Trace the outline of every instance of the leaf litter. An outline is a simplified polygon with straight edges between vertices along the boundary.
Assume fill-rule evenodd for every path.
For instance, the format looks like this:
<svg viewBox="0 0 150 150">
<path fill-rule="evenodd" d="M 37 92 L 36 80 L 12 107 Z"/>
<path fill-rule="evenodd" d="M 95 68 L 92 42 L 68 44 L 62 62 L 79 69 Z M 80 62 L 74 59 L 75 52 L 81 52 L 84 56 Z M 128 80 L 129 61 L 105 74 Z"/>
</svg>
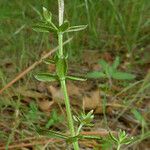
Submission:
<svg viewBox="0 0 150 150">
<path fill-rule="evenodd" d="M 104 120 L 103 115 L 107 115 L 108 126 L 111 126 L 111 129 L 114 130 L 117 128 L 121 128 L 135 135 L 139 133 L 139 129 L 137 128 L 133 131 L 134 126 L 141 126 L 133 115 L 131 117 L 130 112 L 126 113 L 119 118 L 115 124 L 113 124 L 114 119 L 122 109 L 127 106 L 123 101 L 125 97 L 130 100 L 136 92 L 136 86 L 130 94 L 125 92 L 118 97 L 114 97 L 116 93 L 123 89 L 120 85 L 116 84 L 111 87 L 113 88 L 107 90 L 99 88 L 99 84 L 104 84 L 105 81 L 101 80 L 89 80 L 82 83 L 73 82 L 69 81 L 67 83 L 67 87 L 71 102 L 72 107 L 75 107 L 75 113 L 79 113 L 82 109 L 85 111 L 94 110 L 95 117 L 94 124 L 95 124 L 92 130 L 97 131 L 101 131 L 105 130 L 104 124 L 106 123 Z M 48 117 L 50 117 L 53 110 L 56 109 L 58 112 L 58 116 L 65 113 L 64 107 L 63 94 L 61 90 L 59 85 L 56 83 L 50 85 L 46 83 L 37 82 L 27 86 L 20 86 L 9 91 L 9 94 L 2 95 L 3 98 L 10 99 L 10 101 L 16 101 L 19 94 L 20 102 L 26 104 L 22 107 L 26 107 L 30 102 L 35 101 L 38 108 L 40 112 L 47 114 Z M 80 67 L 84 66 L 83 70 L 79 70 L 81 75 L 81 73 L 84 74 L 89 70 L 99 70 L 101 67 L 96 64 L 101 57 L 108 61 L 112 62 L 112 57 L 109 53 L 105 53 L 102 57 L 98 52 L 86 51 L 83 56 L 84 60 L 82 65 Z M 59 123 L 49 128 L 57 128 L 57 130 L 65 130 L 65 124 L 60 129 Z M 70 70 L 71 72 L 78 71 L 76 68 L 80 64 L 73 64 Z M 52 65 L 48 66 L 48 70 L 51 71 L 55 70 L 55 67 Z M 142 104 L 135 103 L 135 107 L 140 108 Z M 144 119 L 149 120 L 148 114 L 144 114 Z M 5 121 L 3 128 L 5 127 L 5 123 L 9 120 L 6 116 Z M 22 124 L 25 128 L 25 131 L 27 131 L 28 127 Z M 105 106 L 104 104 L 104 97 L 107 101 Z M 147 105 L 140 109 L 146 109 Z M 45 121 L 42 124 L 38 119 L 39 124 L 43 125 Z M 85 131 L 92 129 L 85 128 Z M 6 103 L 10 105 L 11 108 L 11 102 L 9 103 Z M 149 99 L 149 96 L 145 98 L 145 99 Z M 23 134 L 29 135 L 27 132 Z M 19 134 L 15 137 L 19 138 Z M 85 144 L 88 145 L 88 140 Z M 6 109 L 5 112 L 10 111 Z M 22 130 L 20 127 L 18 130 Z M 95 145 L 92 142 L 91 145 Z M 60 146 L 56 144 L 58 148 Z M 5 106 L 5 101 L 4 104 Z M 4 109 L 3 112 L 4 114 Z"/>
</svg>

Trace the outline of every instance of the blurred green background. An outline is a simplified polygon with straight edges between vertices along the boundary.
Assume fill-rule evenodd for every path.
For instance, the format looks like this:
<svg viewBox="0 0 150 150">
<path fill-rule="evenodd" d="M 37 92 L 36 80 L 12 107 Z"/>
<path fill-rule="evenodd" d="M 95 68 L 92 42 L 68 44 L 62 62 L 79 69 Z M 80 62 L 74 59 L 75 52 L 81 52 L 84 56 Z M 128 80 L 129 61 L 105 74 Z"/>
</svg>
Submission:
<svg viewBox="0 0 150 150">
<path fill-rule="evenodd" d="M 83 50 L 98 50 L 102 53 L 108 51 L 115 55 L 126 54 L 130 56 L 138 56 L 141 51 L 145 50 L 148 44 L 149 32 L 149 26 L 150 22 L 149 17 L 150 0 L 65 0 L 65 17 L 70 21 L 72 25 L 88 24 L 88 28 L 86 30 L 79 33 L 69 34 L 66 38 L 74 36 L 74 40 L 65 47 L 69 50 L 70 58 L 80 60 Z M 15 70 L 12 72 L 18 72 L 30 65 L 33 61 L 37 60 L 42 52 L 52 48 L 57 45 L 57 40 L 51 33 L 48 37 L 47 34 L 37 33 L 32 30 L 32 25 L 36 22 L 41 19 L 42 6 L 44 6 L 50 10 L 53 14 L 55 22 L 57 19 L 57 1 L 51 0 L 0 0 L 0 54 L 1 68 L 4 68 L 3 64 L 7 61 L 11 61 L 15 66 Z"/>
</svg>

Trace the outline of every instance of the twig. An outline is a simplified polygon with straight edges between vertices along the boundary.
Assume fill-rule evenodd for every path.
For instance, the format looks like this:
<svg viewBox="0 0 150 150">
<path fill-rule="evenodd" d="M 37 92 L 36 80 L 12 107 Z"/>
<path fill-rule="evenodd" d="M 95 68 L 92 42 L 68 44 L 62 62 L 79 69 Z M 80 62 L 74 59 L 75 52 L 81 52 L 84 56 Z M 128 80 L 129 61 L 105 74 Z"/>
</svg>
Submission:
<svg viewBox="0 0 150 150">
<path fill-rule="evenodd" d="M 56 142 L 57 143 L 63 141 L 59 139 L 46 139 L 48 140 L 44 139 L 46 140 L 36 141 L 35 141 L 27 143 L 20 143 L 9 145 L 8 148 L 10 150 L 10 149 L 14 149 L 14 150 L 18 148 L 28 147 L 36 145 L 40 145 L 44 144 L 48 142 L 55 143 Z M 6 147 L 5 146 L 1 146 L 0 149 L 1 150 L 5 150 Z"/>
<path fill-rule="evenodd" d="M 26 69 L 20 73 L 18 74 L 20 75 L 18 75 L 11 81 L 5 86 L 0 90 L 0 94 L 2 94 L 4 90 L 5 90 L 11 86 L 25 75 L 32 70 L 38 65 L 45 59 L 52 55 L 59 47 L 57 45 L 57 47 L 53 49 L 49 52 L 45 54 L 45 55 L 40 58 L 40 60 L 35 62 L 30 66 Z M 63 45 L 65 45 L 71 41 L 73 39 L 71 38 L 70 38 L 64 42 Z"/>
</svg>

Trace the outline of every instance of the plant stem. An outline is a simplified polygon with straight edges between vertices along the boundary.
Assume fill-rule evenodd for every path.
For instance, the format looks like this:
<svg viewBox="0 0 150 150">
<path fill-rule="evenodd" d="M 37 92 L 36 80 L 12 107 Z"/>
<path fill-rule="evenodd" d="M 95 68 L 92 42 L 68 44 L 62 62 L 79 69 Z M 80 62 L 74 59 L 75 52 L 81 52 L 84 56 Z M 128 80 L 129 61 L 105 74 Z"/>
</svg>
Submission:
<svg viewBox="0 0 150 150">
<path fill-rule="evenodd" d="M 70 104 L 70 102 L 67 90 L 65 76 L 61 78 L 60 79 L 61 87 L 64 95 L 64 99 L 66 108 L 67 118 L 68 124 L 72 138 L 73 137 L 76 135 L 75 132 L 73 120 L 72 115 Z M 64 0 L 58 0 L 59 18 L 59 25 L 60 27 L 63 23 L 64 7 Z M 64 59 L 63 46 L 63 34 L 62 32 L 58 32 L 58 36 L 59 50 L 59 59 Z M 74 150 L 79 150 L 79 148 L 78 141 L 77 141 L 73 142 L 73 144 Z"/>
<path fill-rule="evenodd" d="M 63 58 L 63 33 L 58 33 L 58 37 L 59 45 L 59 54 L 60 58 Z"/>
<path fill-rule="evenodd" d="M 61 85 L 64 95 L 65 103 L 67 115 L 68 123 L 72 138 L 74 135 L 75 137 L 75 133 L 73 121 L 71 110 L 70 103 L 67 91 L 66 85 L 66 81 L 64 80 L 61 81 Z M 78 141 L 77 141 L 73 143 L 74 150 L 79 150 L 79 148 Z"/>
<path fill-rule="evenodd" d="M 60 27 L 63 23 L 64 13 L 64 0 L 58 0 L 58 9 L 59 13 L 58 11 L 59 15 L 59 25 Z"/>
<path fill-rule="evenodd" d="M 65 77 L 64 79 L 60 79 L 61 87 L 64 94 L 65 105 L 66 107 L 67 117 L 67 121 L 69 126 L 70 132 L 72 137 L 75 136 L 75 133 L 73 121 L 71 110 L 69 98 L 66 86 L 66 84 Z M 63 34 L 61 33 L 58 34 L 59 48 L 59 57 L 60 57 L 59 59 L 63 58 Z M 79 146 L 77 141 L 73 143 L 74 150 L 79 150 Z"/>
<path fill-rule="evenodd" d="M 118 143 L 117 150 L 120 150 L 121 145 L 119 144 Z"/>
</svg>

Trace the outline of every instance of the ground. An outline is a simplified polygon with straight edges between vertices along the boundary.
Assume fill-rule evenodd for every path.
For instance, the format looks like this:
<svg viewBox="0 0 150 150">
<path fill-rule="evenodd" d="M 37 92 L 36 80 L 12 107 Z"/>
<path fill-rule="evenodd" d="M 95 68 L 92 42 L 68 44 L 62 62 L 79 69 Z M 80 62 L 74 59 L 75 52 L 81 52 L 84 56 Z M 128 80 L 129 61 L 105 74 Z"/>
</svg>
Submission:
<svg viewBox="0 0 150 150">
<path fill-rule="evenodd" d="M 88 28 L 84 31 L 77 33 L 65 36 L 65 40 L 71 37 L 74 38 L 63 47 L 68 52 L 69 60 L 68 66 L 69 68 L 68 74 L 86 78 L 87 80 L 83 82 L 79 81 L 67 81 L 67 86 L 73 115 L 80 116 L 82 112 L 87 113 L 92 110 L 94 111 L 93 127 L 84 127 L 82 131 L 82 135 L 93 135 L 103 139 L 102 140 L 90 139 L 83 139 L 79 141 L 81 149 L 92 150 L 92 149 L 99 150 L 103 149 L 109 150 L 116 148 L 116 144 L 111 141 L 109 132 L 111 131 L 114 136 L 118 134 L 120 129 L 128 134 L 128 137 L 133 137 L 134 139 L 130 144 L 121 146 L 122 149 L 135 150 L 149 150 L 150 146 L 150 110 L 149 112 L 150 104 L 150 48 L 148 39 L 149 35 L 148 9 L 150 4 L 148 0 L 129 0 L 122 2 L 118 0 L 111 0 L 99 2 L 89 1 L 82 2 L 78 0 L 66 3 L 66 11 L 65 16 L 73 25 L 84 24 L 88 24 Z M 7 149 L 13 149 L 26 150 L 33 149 L 37 150 L 52 149 L 71 149 L 72 145 L 59 138 L 50 137 L 50 131 L 56 131 L 65 135 L 69 135 L 63 94 L 59 83 L 39 82 L 33 76 L 40 72 L 55 72 L 55 64 L 47 65 L 40 59 L 44 57 L 57 46 L 57 37 L 52 34 L 38 34 L 32 30 L 32 25 L 40 19 L 42 6 L 49 8 L 54 14 L 54 20 L 57 21 L 57 4 L 49 0 L 44 2 L 36 1 L 15 1 L 8 3 L 8 1 L 2 0 L 0 3 L 0 47 L 0 121 L 0 150 Z M 116 76 L 112 75 L 111 67 L 117 58 L 121 59 L 120 60 L 114 73 L 119 72 Z M 100 72 L 106 74 L 106 77 L 100 76 Z M 48 57 L 53 58 L 54 53 Z M 102 61 L 106 62 L 104 67 Z M 75 123 L 76 128 L 79 125 Z"/>
</svg>

